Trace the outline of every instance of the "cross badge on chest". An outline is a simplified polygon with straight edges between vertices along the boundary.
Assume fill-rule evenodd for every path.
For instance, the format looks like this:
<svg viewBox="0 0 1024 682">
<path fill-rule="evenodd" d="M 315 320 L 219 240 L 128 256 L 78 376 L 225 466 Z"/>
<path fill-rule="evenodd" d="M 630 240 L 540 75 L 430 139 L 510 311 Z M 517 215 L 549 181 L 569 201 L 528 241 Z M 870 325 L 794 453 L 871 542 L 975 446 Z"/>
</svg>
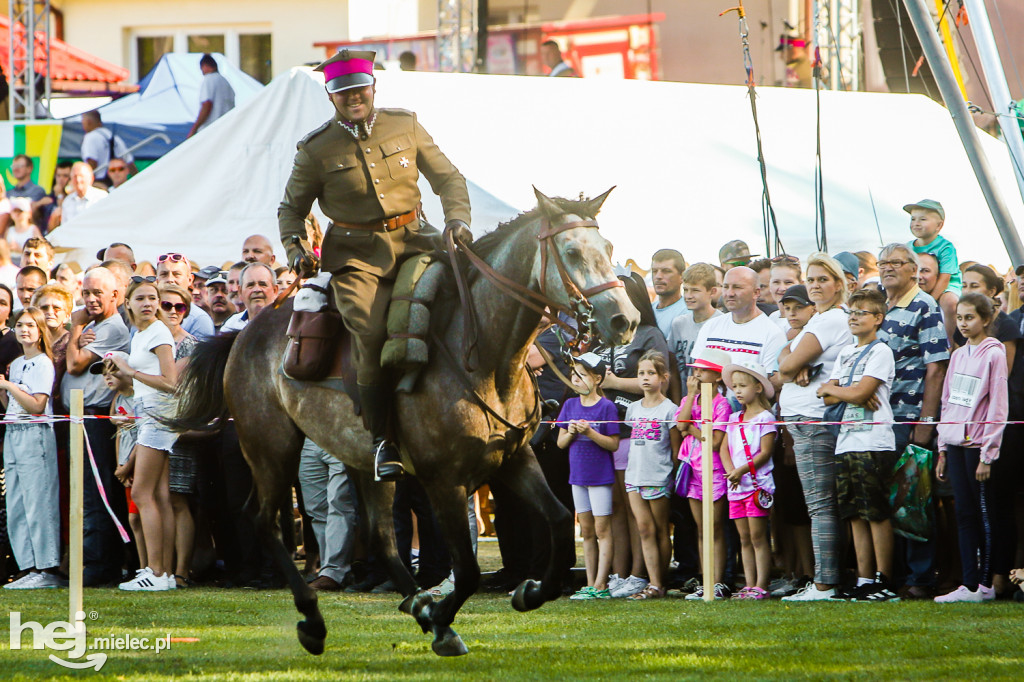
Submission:
<svg viewBox="0 0 1024 682">
<path fill-rule="evenodd" d="M 404 156 L 399 159 L 399 163 L 403 168 L 407 168 L 408 167 L 410 162 L 409 161 L 407 157 Z"/>
</svg>

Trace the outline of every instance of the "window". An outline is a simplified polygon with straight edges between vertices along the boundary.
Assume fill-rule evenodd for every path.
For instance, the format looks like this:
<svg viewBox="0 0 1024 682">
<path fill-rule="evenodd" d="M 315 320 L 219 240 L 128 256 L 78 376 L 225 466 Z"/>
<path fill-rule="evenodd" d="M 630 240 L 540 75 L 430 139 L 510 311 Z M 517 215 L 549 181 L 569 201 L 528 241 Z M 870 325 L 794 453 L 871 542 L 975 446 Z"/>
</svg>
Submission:
<svg viewBox="0 0 1024 682">
<path fill-rule="evenodd" d="M 137 78 L 143 78 L 156 65 L 164 54 L 173 52 L 174 40 L 173 36 L 158 36 L 154 37 L 136 37 L 137 59 Z"/>
<path fill-rule="evenodd" d="M 223 34 L 217 35 L 189 35 L 187 40 L 188 52 L 193 53 L 225 53 L 225 38 Z"/>
<path fill-rule="evenodd" d="M 272 78 L 271 34 L 240 34 L 238 38 L 239 44 L 239 67 L 246 73 L 266 85 Z"/>
</svg>

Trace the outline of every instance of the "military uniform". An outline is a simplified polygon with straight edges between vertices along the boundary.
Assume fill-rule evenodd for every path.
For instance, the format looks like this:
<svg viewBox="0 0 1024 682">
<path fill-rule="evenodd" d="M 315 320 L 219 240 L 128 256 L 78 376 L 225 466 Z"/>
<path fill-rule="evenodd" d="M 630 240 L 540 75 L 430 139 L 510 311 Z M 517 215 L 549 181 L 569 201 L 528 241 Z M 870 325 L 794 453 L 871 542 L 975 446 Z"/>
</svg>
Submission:
<svg viewBox="0 0 1024 682">
<path fill-rule="evenodd" d="M 330 220 L 322 245 L 320 268 L 330 273 L 335 303 L 352 338 L 359 394 L 375 449 L 375 474 L 383 480 L 401 476 L 403 469 L 397 448 L 386 439 L 392 389 L 383 382 L 379 356 L 387 335 L 386 314 L 397 271 L 406 258 L 435 249 L 435 237 L 424 232 L 418 214 L 420 195 L 417 182 L 421 171 L 441 200 L 447 226 L 469 238 L 470 206 L 465 179 L 431 139 L 412 112 L 398 109 L 361 109 L 372 106 L 374 52 L 344 50 L 316 68 L 324 72 L 326 88 L 340 112 L 300 141 L 278 214 L 280 234 L 290 261 L 298 270 L 315 270 L 316 262 L 306 238 L 305 220 L 315 199 Z M 340 111 L 357 111 L 350 122 Z M 334 95 L 354 89 L 359 90 L 334 100 Z"/>
<path fill-rule="evenodd" d="M 435 241 L 422 233 L 418 218 L 387 232 L 382 221 L 415 212 L 421 198 L 417 183 L 421 171 L 441 198 L 446 220 L 470 221 L 470 204 L 465 179 L 435 144 L 411 112 L 398 109 L 375 109 L 375 119 L 367 139 L 356 139 L 338 115 L 301 140 L 278 214 L 281 236 L 291 263 L 298 248 L 291 237 L 305 238 L 305 219 L 315 198 L 332 223 L 324 236 L 321 269 L 332 273 L 332 287 L 338 309 L 355 340 L 358 383 L 368 385 L 380 379 L 379 354 L 386 337 L 386 312 L 392 285 L 399 266 L 408 257 L 435 249 Z M 367 227 L 373 221 L 378 223 L 375 229 Z"/>
</svg>

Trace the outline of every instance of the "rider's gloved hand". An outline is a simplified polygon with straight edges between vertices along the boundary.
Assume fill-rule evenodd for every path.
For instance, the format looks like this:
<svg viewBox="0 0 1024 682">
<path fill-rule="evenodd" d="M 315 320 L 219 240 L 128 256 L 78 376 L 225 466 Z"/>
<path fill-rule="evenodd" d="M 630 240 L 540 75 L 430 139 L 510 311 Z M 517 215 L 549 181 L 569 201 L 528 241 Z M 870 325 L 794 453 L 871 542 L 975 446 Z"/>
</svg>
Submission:
<svg viewBox="0 0 1024 682">
<path fill-rule="evenodd" d="M 306 279 L 314 276 L 319 272 L 320 264 L 320 259 L 312 252 L 306 250 L 301 244 L 298 245 L 291 262 L 291 268 L 297 275 L 300 279 Z"/>
<path fill-rule="evenodd" d="M 473 236 L 467 223 L 457 219 L 448 221 L 445 226 L 443 235 L 445 244 L 447 245 L 449 233 L 453 236 L 456 242 L 461 242 L 464 244 L 470 244 L 473 240 Z"/>
</svg>

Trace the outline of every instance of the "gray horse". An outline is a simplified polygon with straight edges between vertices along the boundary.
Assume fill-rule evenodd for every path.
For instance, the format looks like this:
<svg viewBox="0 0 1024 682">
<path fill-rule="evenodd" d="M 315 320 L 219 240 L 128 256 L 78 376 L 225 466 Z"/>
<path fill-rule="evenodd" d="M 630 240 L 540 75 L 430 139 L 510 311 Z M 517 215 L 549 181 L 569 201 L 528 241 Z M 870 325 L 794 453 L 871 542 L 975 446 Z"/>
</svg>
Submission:
<svg viewBox="0 0 1024 682">
<path fill-rule="evenodd" d="M 511 603 L 524 612 L 560 596 L 562 576 L 575 562 L 571 513 L 551 493 L 528 443 L 540 420 L 539 401 L 532 376 L 526 368 L 526 356 L 540 322 L 540 308 L 587 311 L 597 334 L 610 344 L 628 344 L 640 318 L 614 274 L 611 262 L 612 245 L 599 234 L 595 218 L 608 193 L 591 200 L 574 201 L 547 197 L 537 191 L 538 207 L 476 241 L 471 250 L 480 260 L 469 279 L 469 299 L 479 327 L 474 367 L 461 362 L 466 315 L 453 286 L 445 286 L 433 308 L 432 361 L 423 371 L 413 392 L 397 394 L 396 429 L 406 466 L 423 483 L 452 555 L 456 590 L 438 602 L 418 587 L 396 552 L 392 515 L 393 483 L 373 483 L 370 438 L 346 393 L 314 383 L 291 380 L 278 371 L 286 348 L 291 304 L 264 310 L 239 335 L 218 337 L 198 346 L 179 387 L 179 407 L 175 429 L 205 429 L 228 414 L 233 415 L 240 445 L 253 473 L 261 537 L 288 580 L 297 608 L 306 618 L 297 624 L 299 641 L 312 654 L 323 652 L 326 630 L 315 592 L 306 585 L 275 531 L 276 514 L 296 475 L 303 439 L 307 437 L 345 463 L 356 482 L 361 503 L 396 586 L 405 597 L 399 608 L 414 617 L 424 632 L 434 631 L 433 650 L 439 655 L 462 655 L 468 651 L 451 626 L 457 612 L 478 587 L 479 573 L 466 516 L 467 497 L 491 479 L 498 479 L 538 511 L 550 524 L 551 559 L 541 582 L 527 581 L 518 587 Z"/>
</svg>

